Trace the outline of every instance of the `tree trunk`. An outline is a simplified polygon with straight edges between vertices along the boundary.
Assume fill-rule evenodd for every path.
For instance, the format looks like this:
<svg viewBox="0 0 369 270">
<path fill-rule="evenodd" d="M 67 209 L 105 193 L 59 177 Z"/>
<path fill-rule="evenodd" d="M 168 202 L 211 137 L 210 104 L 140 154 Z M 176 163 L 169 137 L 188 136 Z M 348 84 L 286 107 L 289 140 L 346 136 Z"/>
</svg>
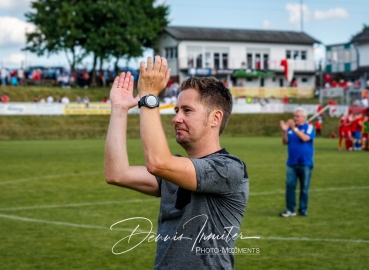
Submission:
<svg viewBox="0 0 369 270">
<path fill-rule="evenodd" d="M 95 54 L 94 53 L 93 64 L 91 85 L 92 87 L 96 87 L 97 86 L 96 79 L 96 69 L 97 59 L 97 55 Z"/>
<path fill-rule="evenodd" d="M 71 69 L 71 73 L 75 72 L 75 53 L 74 48 L 70 51 L 72 51 L 72 56 Z"/>
<path fill-rule="evenodd" d="M 104 61 L 103 57 L 100 57 L 99 60 L 100 60 L 99 65 L 99 70 L 102 71 L 103 67 L 103 61 Z"/>
<path fill-rule="evenodd" d="M 119 57 L 116 57 L 116 62 L 115 60 L 114 69 L 117 77 L 118 76 L 121 75 L 118 73 L 120 73 L 118 65 L 119 59 Z"/>
</svg>

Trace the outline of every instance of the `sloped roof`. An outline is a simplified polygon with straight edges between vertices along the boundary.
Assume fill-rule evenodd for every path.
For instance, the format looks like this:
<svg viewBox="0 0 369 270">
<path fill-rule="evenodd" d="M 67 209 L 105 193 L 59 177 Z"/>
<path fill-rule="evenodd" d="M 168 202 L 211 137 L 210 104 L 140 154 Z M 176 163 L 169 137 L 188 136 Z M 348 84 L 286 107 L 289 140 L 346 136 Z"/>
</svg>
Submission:
<svg viewBox="0 0 369 270">
<path fill-rule="evenodd" d="M 369 27 L 366 27 L 362 32 L 356 35 L 352 38 L 351 43 L 354 43 L 359 42 L 357 43 L 364 42 L 368 42 L 369 40 Z"/>
<path fill-rule="evenodd" d="M 167 26 L 164 31 L 176 39 L 181 40 L 215 41 L 247 42 L 260 43 L 269 43 L 292 44 L 308 44 L 319 43 L 321 42 L 303 32 L 289 31 L 256 30 L 236 29 L 210 28 L 188 27 L 172 26 Z"/>
</svg>

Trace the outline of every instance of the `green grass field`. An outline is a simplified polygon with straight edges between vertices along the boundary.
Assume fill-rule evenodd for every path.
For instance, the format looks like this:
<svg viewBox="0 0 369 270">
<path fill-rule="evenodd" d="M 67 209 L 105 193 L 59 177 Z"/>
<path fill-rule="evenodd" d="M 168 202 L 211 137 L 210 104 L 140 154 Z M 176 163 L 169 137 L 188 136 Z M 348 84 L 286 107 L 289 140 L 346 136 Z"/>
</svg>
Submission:
<svg viewBox="0 0 369 270">
<path fill-rule="evenodd" d="M 105 184 L 103 172 L 103 162 L 104 140 L 40 140 L 36 141 L 0 141 L 0 269 L 152 269 L 156 247 L 154 242 L 145 241 L 133 250 L 120 255 L 111 254 L 113 245 L 126 236 L 139 224 L 142 231 L 149 230 L 149 222 L 130 221 L 116 226 L 117 230 L 109 230 L 110 226 L 119 221 L 134 217 L 144 217 L 151 220 L 156 232 L 159 199 Z M 236 269 L 368 269 L 369 239 L 368 220 L 369 206 L 368 201 L 369 181 L 369 152 L 337 152 L 337 140 L 316 139 L 315 168 L 313 172 L 310 194 L 309 217 L 279 218 L 278 213 L 284 209 L 284 191 L 286 150 L 278 137 L 231 137 L 222 139 L 222 146 L 232 153 L 242 158 L 247 165 L 250 181 L 250 196 L 241 230 L 243 236 L 260 236 L 261 239 L 237 240 L 236 248 L 260 248 L 260 255 L 236 255 Z M 130 139 L 128 143 L 131 165 L 144 164 L 140 139 Z M 140 241 L 144 236 L 134 237 L 131 242 L 121 241 L 114 251 L 121 252 L 128 249 Z M 171 138 L 169 143 L 173 153 L 184 154 L 183 150 Z"/>
</svg>

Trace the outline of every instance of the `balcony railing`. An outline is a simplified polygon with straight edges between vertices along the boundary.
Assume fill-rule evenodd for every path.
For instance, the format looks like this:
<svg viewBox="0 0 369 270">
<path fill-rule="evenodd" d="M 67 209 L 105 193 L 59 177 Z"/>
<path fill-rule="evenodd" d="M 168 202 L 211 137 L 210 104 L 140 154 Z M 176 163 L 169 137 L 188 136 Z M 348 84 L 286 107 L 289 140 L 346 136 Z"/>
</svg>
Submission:
<svg viewBox="0 0 369 270">
<path fill-rule="evenodd" d="M 228 59 L 226 68 L 221 63 L 219 67 L 215 67 L 213 62 L 208 63 L 204 63 L 203 58 L 201 62 L 195 60 L 190 62 L 186 57 L 182 57 L 178 59 L 179 63 L 179 69 L 183 70 L 184 69 L 194 68 L 229 69 L 248 69 L 247 65 L 244 64 L 245 60 L 238 58 L 232 58 Z M 302 60 L 294 60 L 294 71 L 315 71 L 314 61 Z M 282 71 L 285 69 L 280 64 L 280 60 L 271 60 L 265 65 L 261 64 L 261 69 L 265 69 L 277 71 Z M 254 67 L 250 69 L 256 69 Z M 197 66 L 201 64 L 201 66 Z"/>
</svg>

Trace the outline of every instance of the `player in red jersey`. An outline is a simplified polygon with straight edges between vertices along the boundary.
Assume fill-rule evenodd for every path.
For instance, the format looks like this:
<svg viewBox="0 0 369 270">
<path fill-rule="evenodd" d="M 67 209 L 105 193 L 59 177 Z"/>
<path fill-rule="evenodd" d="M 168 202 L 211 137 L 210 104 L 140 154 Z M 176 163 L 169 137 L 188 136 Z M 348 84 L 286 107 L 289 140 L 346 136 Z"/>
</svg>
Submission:
<svg viewBox="0 0 369 270">
<path fill-rule="evenodd" d="M 339 122 L 339 127 L 338 132 L 339 136 L 338 149 L 341 150 L 342 150 L 342 141 L 344 138 L 345 142 L 345 146 L 346 150 L 352 150 L 352 136 L 351 129 L 352 115 L 343 114 Z"/>
<path fill-rule="evenodd" d="M 352 113 L 347 116 L 344 123 L 344 134 L 346 150 L 351 151 L 353 150 L 352 130 L 353 128 L 352 124 L 353 124 L 354 115 Z"/>
<path fill-rule="evenodd" d="M 322 120 L 320 119 L 318 119 L 315 123 L 316 137 L 321 137 L 322 135 Z"/>
<path fill-rule="evenodd" d="M 362 130 L 363 126 L 363 118 L 362 113 L 357 113 L 359 114 L 356 114 L 353 120 L 351 127 L 352 135 L 353 133 L 354 150 L 362 150 L 361 137 Z"/>
<path fill-rule="evenodd" d="M 345 130 L 347 129 L 345 125 L 346 119 L 348 117 L 347 114 L 344 113 L 341 117 L 339 121 L 338 135 L 339 137 L 338 146 L 338 150 L 342 150 L 342 141 L 345 137 Z"/>
<path fill-rule="evenodd" d="M 365 116 L 363 122 L 363 127 L 362 140 L 362 144 L 364 148 L 364 150 L 369 151 L 369 117 L 367 116 Z"/>
</svg>

